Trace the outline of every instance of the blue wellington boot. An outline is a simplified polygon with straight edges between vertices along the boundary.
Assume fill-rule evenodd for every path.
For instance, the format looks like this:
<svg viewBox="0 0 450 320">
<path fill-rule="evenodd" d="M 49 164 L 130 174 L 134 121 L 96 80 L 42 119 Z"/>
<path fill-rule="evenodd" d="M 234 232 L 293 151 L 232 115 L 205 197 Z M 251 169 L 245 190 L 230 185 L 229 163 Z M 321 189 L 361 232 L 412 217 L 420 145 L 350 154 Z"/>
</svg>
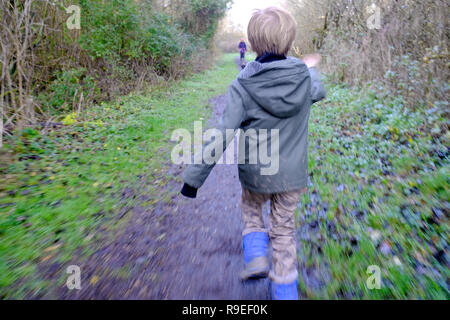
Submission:
<svg viewBox="0 0 450 320">
<path fill-rule="evenodd" d="M 298 282 L 296 279 L 295 281 L 289 284 L 282 284 L 276 283 L 272 281 L 271 284 L 271 289 L 272 299 L 275 300 L 298 300 L 297 282 Z"/>
<path fill-rule="evenodd" d="M 269 241 L 269 237 L 267 233 L 263 232 L 253 232 L 248 234 L 243 237 L 243 242 L 244 260 L 246 265 L 244 270 L 241 272 L 240 277 L 242 281 L 250 279 L 263 278 L 268 276 L 269 270 L 269 262 L 267 256 L 267 250 Z"/>
</svg>

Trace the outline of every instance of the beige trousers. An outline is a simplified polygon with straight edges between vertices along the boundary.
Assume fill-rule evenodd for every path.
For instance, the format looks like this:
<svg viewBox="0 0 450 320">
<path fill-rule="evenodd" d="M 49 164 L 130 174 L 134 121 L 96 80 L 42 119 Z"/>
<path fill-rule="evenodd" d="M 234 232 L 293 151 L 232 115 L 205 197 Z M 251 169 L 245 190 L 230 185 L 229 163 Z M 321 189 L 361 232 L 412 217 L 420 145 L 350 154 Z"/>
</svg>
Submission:
<svg viewBox="0 0 450 320">
<path fill-rule="evenodd" d="M 242 189 L 242 218 L 244 225 L 243 235 L 253 232 L 264 232 L 269 233 L 273 251 L 272 262 L 272 269 L 269 276 L 275 283 L 290 283 L 298 278 L 294 215 L 300 196 L 306 189 L 290 192 L 271 194 L 262 194 L 253 192 L 244 188 Z M 269 200 L 271 204 L 270 217 L 270 233 L 265 226 L 262 213 L 262 205 Z"/>
</svg>

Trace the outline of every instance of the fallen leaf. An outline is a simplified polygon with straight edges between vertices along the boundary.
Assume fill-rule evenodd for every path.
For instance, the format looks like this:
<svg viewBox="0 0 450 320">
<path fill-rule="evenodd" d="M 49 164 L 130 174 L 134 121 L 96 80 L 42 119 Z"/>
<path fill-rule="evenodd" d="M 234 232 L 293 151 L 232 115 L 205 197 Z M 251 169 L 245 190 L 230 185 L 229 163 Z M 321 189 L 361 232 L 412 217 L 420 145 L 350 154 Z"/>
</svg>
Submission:
<svg viewBox="0 0 450 320">
<path fill-rule="evenodd" d="M 166 235 L 164 232 L 163 234 L 162 234 L 159 236 L 158 236 L 157 240 L 160 241 L 164 239 Z"/>
<path fill-rule="evenodd" d="M 397 256 L 394 256 L 393 259 L 394 263 L 398 266 L 402 266 L 402 264 L 400 260 Z"/>
<path fill-rule="evenodd" d="M 53 251 L 57 249 L 62 245 L 60 244 L 56 244 L 54 245 L 49 247 L 44 250 L 44 252 L 48 252 Z"/>
<path fill-rule="evenodd" d="M 21 222 L 26 220 L 26 217 L 24 216 L 20 216 L 16 218 L 16 221 Z"/>
<path fill-rule="evenodd" d="M 49 254 L 51 255 L 48 255 L 41 260 L 42 263 L 47 261 L 51 259 L 53 256 L 53 254 Z"/>
<path fill-rule="evenodd" d="M 369 231 L 370 233 L 370 237 L 372 241 L 377 243 L 381 238 L 382 236 L 381 232 L 377 230 L 373 230 Z"/>
<path fill-rule="evenodd" d="M 99 278 L 98 276 L 94 276 L 90 279 L 90 283 L 93 285 L 94 285 L 98 282 Z"/>
<path fill-rule="evenodd" d="M 88 235 L 85 239 L 87 241 L 88 241 L 92 240 L 95 235 L 96 234 L 92 233 Z"/>
<path fill-rule="evenodd" d="M 386 241 L 385 241 L 381 244 L 379 249 L 382 254 L 387 256 L 388 255 L 391 253 L 391 245 Z"/>
</svg>

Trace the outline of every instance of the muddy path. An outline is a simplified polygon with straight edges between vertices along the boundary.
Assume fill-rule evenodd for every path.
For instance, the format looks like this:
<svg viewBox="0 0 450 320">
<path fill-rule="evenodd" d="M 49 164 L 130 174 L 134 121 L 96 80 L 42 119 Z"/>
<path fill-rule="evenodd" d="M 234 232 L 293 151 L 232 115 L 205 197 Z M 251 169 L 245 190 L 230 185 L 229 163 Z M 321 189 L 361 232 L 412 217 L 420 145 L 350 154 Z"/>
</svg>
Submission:
<svg viewBox="0 0 450 320">
<path fill-rule="evenodd" d="M 217 165 L 199 192 L 196 199 L 187 199 L 179 194 L 180 182 L 172 181 L 162 193 L 171 193 L 171 201 L 161 201 L 151 207 L 136 205 L 129 213 L 131 217 L 121 232 L 80 264 L 82 275 L 82 290 L 68 290 L 63 283 L 57 290 L 56 297 L 66 299 L 231 299 L 270 299 L 268 279 L 242 283 L 238 276 L 243 267 L 240 202 L 241 190 L 238 178 L 237 165 Z M 210 104 L 213 110 L 209 125 L 213 126 L 220 118 L 224 110 L 226 101 L 225 94 L 210 100 Z M 180 177 L 184 167 L 170 165 L 168 173 L 175 177 Z M 147 199 L 138 191 L 129 191 L 138 194 L 138 198 Z M 143 180 L 143 184 L 152 182 Z M 240 63 L 237 57 L 236 64 Z"/>
</svg>

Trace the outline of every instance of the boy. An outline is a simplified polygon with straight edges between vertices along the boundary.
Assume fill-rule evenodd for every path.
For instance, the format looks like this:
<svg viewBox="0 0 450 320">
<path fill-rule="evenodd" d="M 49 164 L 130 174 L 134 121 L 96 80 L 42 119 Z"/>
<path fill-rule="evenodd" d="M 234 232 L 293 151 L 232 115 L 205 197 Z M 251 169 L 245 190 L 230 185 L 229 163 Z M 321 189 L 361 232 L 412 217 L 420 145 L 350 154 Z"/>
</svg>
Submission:
<svg viewBox="0 0 450 320">
<path fill-rule="evenodd" d="M 319 63 L 320 55 L 309 55 L 302 61 L 286 56 L 294 41 L 296 32 L 296 22 L 288 12 L 278 8 L 271 7 L 254 13 L 248 25 L 248 35 L 251 46 L 258 56 L 256 61 L 248 63 L 246 67 L 231 84 L 227 96 L 227 105 L 223 115 L 220 129 L 225 135 L 224 150 L 233 137 L 229 132 L 238 129 L 245 131 L 265 129 L 278 131 L 278 139 L 258 138 L 258 148 L 268 144 L 278 145 L 279 166 L 277 173 L 270 175 L 262 175 L 260 169 L 264 167 L 262 161 L 256 163 L 248 163 L 252 151 L 245 150 L 245 163 L 238 162 L 239 176 L 242 187 L 242 219 L 244 224 L 243 241 L 244 259 L 246 266 L 241 275 L 242 280 L 268 276 L 271 280 L 271 290 L 273 299 L 298 300 L 297 285 L 298 276 L 294 219 L 294 214 L 300 195 L 307 190 L 307 146 L 308 122 L 311 105 L 325 97 L 325 91 L 319 79 L 318 73 L 313 67 Z M 214 166 L 205 160 L 203 164 L 190 165 L 184 173 L 182 194 L 188 197 L 195 198 L 198 189 L 204 182 Z M 261 208 L 268 199 L 271 203 L 270 224 L 270 233 L 264 225 Z M 272 269 L 269 273 L 269 262 L 267 256 L 269 234 L 273 250 Z M 222 155 L 214 154 L 215 160 Z"/>
</svg>

